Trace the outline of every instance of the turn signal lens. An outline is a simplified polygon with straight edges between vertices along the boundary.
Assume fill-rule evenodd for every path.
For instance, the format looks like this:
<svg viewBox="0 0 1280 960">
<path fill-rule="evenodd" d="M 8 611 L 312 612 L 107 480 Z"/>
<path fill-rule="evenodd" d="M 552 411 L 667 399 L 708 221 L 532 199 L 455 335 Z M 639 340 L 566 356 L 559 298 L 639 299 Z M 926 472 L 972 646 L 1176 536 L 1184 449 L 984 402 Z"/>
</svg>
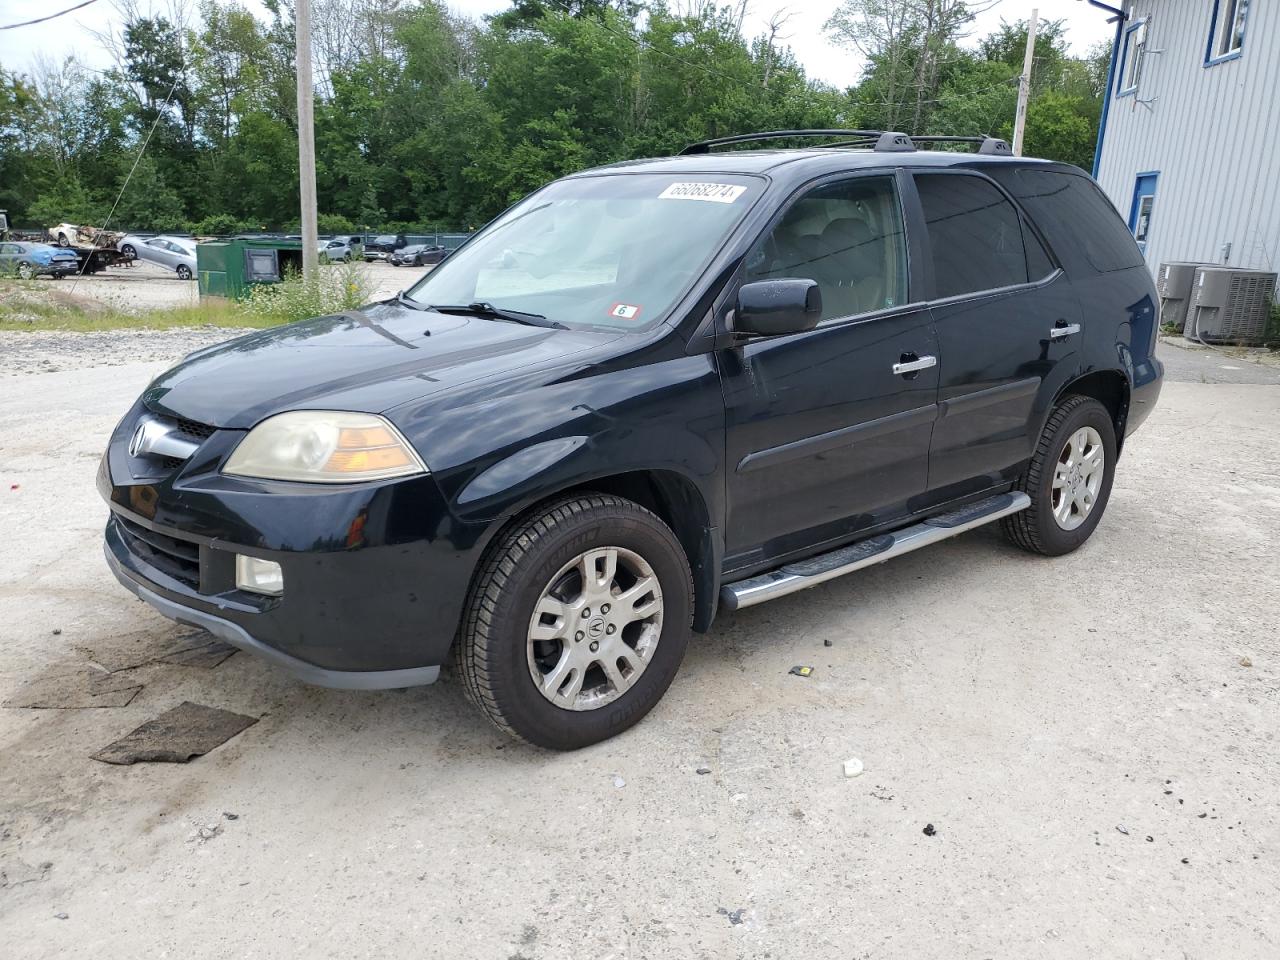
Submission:
<svg viewBox="0 0 1280 960">
<path fill-rule="evenodd" d="M 312 482 L 342 483 L 385 479 L 427 473 L 427 468 L 415 451 L 389 422 L 377 415 L 326 411 L 292 411 L 269 418 L 250 431 L 231 455 L 223 469 L 224 473 L 255 478 Z"/>
</svg>

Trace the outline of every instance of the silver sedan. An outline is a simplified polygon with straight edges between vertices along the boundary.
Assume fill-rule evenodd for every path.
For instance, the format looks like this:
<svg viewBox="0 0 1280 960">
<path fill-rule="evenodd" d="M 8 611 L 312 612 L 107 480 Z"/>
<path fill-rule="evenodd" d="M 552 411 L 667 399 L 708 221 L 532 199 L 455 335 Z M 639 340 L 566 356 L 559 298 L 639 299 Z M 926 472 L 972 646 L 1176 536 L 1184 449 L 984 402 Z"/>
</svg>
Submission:
<svg viewBox="0 0 1280 960">
<path fill-rule="evenodd" d="M 175 271 L 180 279 L 189 280 L 196 275 L 196 251 L 195 242 L 187 238 L 166 236 L 158 236 L 146 239 L 133 235 L 127 235 L 118 243 L 118 249 L 125 254 Z"/>
</svg>

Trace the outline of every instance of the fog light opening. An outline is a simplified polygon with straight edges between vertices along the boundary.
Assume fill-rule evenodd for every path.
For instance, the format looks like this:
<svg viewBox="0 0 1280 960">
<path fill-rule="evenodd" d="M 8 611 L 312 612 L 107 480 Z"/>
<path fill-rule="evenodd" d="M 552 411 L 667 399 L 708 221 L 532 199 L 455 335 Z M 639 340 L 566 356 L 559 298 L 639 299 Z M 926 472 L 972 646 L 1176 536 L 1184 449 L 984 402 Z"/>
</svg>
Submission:
<svg viewBox="0 0 1280 960">
<path fill-rule="evenodd" d="M 236 585 L 239 590 L 270 596 L 280 596 L 283 592 L 283 572 L 279 563 L 245 555 L 236 555 Z"/>
</svg>

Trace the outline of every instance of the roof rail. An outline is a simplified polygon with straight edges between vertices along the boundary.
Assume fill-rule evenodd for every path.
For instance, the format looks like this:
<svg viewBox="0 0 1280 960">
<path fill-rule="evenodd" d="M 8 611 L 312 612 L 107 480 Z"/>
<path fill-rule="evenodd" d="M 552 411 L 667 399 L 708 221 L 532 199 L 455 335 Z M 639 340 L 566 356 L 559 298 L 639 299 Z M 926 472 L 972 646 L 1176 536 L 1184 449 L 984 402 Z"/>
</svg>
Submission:
<svg viewBox="0 0 1280 960">
<path fill-rule="evenodd" d="M 716 138 L 688 144 L 679 155 L 707 154 L 715 147 L 768 140 L 813 137 L 856 137 L 860 141 L 873 141 L 877 151 L 899 152 L 913 149 L 910 140 L 903 134 L 889 131 L 848 129 L 796 129 L 760 132 Z"/>
<path fill-rule="evenodd" d="M 869 147 L 879 152 L 909 152 L 915 150 L 915 142 L 930 143 L 946 142 L 979 144 L 978 154 L 1012 156 L 1012 151 L 1006 141 L 988 136 L 922 136 L 910 137 L 900 132 L 876 130 L 836 129 L 795 129 L 760 132 L 715 138 L 688 144 L 679 155 L 707 154 L 717 147 L 779 139 L 815 137 L 843 137 L 839 142 L 817 145 L 821 147 Z"/>
</svg>

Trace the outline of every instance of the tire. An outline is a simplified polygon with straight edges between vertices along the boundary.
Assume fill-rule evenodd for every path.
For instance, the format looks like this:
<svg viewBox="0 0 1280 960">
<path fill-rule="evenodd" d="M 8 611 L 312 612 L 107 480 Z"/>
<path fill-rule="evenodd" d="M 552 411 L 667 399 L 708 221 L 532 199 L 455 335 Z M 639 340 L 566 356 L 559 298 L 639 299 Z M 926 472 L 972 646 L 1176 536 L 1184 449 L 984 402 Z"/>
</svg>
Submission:
<svg viewBox="0 0 1280 960">
<path fill-rule="evenodd" d="M 688 561 L 675 535 L 657 516 L 635 503 L 614 496 L 590 493 L 553 500 L 509 531 L 490 549 L 477 572 L 455 649 L 457 670 L 468 696 L 495 726 L 509 735 L 541 747 L 566 751 L 584 747 L 621 733 L 644 717 L 660 700 L 675 676 L 689 640 L 693 608 L 693 587 Z M 584 589 L 583 556 L 597 572 L 608 569 L 595 561 L 610 549 L 617 554 L 617 574 L 603 577 L 612 598 L 624 598 L 628 589 L 643 590 L 632 602 L 632 612 L 657 609 L 657 619 L 623 625 L 625 598 L 610 611 Z M 604 672 L 602 661 L 559 673 L 565 678 L 559 690 L 548 694 L 541 689 L 565 662 L 586 663 L 598 648 L 604 658 L 610 650 L 613 670 L 627 686 L 621 690 Z M 548 618 L 566 624 L 563 637 L 535 643 L 530 636 L 536 630 L 550 633 L 559 628 L 545 625 Z M 647 651 L 643 661 L 620 651 L 619 641 Z M 563 618 L 534 612 L 548 603 L 564 612 Z M 549 593 L 558 582 L 561 597 L 577 602 L 563 602 Z M 630 574 L 647 565 L 647 573 L 628 581 Z M 594 613 L 582 603 L 597 602 Z"/>
<path fill-rule="evenodd" d="M 182 280 L 187 281 L 191 280 L 193 275 L 191 269 L 183 263 L 177 267 L 177 276 Z"/>
<path fill-rule="evenodd" d="M 35 276 L 35 272 L 32 266 L 27 263 L 23 262 L 18 264 L 16 272 L 19 279 L 26 280 L 30 280 Z"/>
<path fill-rule="evenodd" d="M 58 237 L 58 246 L 66 247 L 70 245 L 67 235 L 63 232 L 59 232 Z"/>
<path fill-rule="evenodd" d="M 1116 461 L 1116 434 L 1111 415 L 1104 405 L 1091 397 L 1072 395 L 1064 399 L 1051 413 L 1027 469 L 1015 488 L 1027 494 L 1032 502 L 1028 508 L 1001 520 L 1002 531 L 1011 542 L 1025 550 L 1047 556 L 1059 556 L 1075 550 L 1088 539 L 1100 521 L 1109 500 Z M 1092 458 L 1094 446 L 1100 448 L 1103 462 L 1091 470 L 1080 462 Z M 1055 491 L 1055 477 L 1063 475 L 1063 484 Z M 1089 505 L 1082 512 L 1079 503 L 1086 498 Z M 1081 500 L 1072 496 L 1072 490 L 1080 491 Z M 1100 473 L 1095 488 L 1091 477 Z M 1073 459 L 1077 468 L 1073 474 L 1071 468 Z"/>
<path fill-rule="evenodd" d="M 131 259 L 136 259 L 136 248 L 131 244 L 126 244 L 121 247 L 121 253 Z"/>
</svg>

